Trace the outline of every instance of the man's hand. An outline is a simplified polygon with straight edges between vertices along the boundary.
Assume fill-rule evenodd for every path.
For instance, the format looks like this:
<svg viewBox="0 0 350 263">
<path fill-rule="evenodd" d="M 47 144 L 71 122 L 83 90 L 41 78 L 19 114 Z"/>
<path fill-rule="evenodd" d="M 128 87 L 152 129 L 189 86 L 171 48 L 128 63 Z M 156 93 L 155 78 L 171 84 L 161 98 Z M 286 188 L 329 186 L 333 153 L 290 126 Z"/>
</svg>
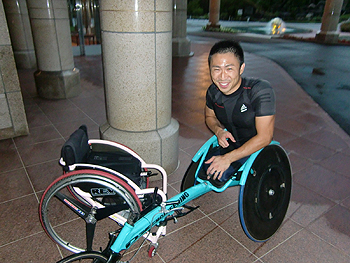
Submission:
<svg viewBox="0 0 350 263">
<path fill-rule="evenodd" d="M 218 142 L 221 147 L 225 148 L 229 146 L 229 142 L 226 140 L 229 139 L 233 142 L 237 142 L 236 141 L 231 133 L 226 130 L 222 129 L 215 134 L 217 136 Z"/>
<path fill-rule="evenodd" d="M 213 179 L 219 179 L 221 178 L 223 173 L 228 169 L 231 163 L 231 161 L 224 155 L 214 156 L 205 162 L 207 164 L 211 163 L 211 164 L 207 170 L 207 179 L 211 179 L 210 178 L 212 174 Z"/>
</svg>

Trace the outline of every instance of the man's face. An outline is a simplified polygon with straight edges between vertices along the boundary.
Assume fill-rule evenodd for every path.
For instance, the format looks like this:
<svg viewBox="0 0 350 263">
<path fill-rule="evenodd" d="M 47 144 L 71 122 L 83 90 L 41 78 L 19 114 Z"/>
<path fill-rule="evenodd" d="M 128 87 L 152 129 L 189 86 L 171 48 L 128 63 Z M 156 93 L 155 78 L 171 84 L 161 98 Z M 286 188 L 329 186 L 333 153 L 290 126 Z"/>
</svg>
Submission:
<svg viewBox="0 0 350 263">
<path fill-rule="evenodd" d="M 226 95 L 232 94 L 234 92 L 238 89 L 241 83 L 241 74 L 243 73 L 245 65 L 244 63 L 240 67 L 240 63 L 237 57 L 233 53 L 229 52 L 224 54 L 217 53 L 212 56 L 210 66 L 210 73 L 213 83 L 218 87 L 220 91 Z"/>
</svg>

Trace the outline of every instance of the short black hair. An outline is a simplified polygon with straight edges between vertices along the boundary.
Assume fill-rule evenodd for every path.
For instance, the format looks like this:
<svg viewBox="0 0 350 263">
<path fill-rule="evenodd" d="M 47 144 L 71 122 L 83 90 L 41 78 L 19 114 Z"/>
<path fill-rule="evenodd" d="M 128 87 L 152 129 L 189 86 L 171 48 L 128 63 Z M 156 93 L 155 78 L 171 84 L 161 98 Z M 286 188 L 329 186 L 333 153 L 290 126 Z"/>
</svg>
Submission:
<svg viewBox="0 0 350 263">
<path fill-rule="evenodd" d="M 231 40 L 223 40 L 214 44 L 214 45 L 211 49 L 208 58 L 209 67 L 210 65 L 211 59 L 213 55 L 218 53 L 220 54 L 229 53 L 229 52 L 234 54 L 238 59 L 241 67 L 244 62 L 244 54 L 243 50 L 241 46 L 238 42 Z"/>
</svg>

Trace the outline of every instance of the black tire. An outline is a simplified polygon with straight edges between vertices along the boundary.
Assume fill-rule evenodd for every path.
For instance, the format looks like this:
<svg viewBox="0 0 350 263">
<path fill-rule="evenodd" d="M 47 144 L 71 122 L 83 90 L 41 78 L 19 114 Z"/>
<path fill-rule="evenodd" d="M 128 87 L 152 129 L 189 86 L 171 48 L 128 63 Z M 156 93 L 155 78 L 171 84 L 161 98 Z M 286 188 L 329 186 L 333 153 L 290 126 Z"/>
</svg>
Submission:
<svg viewBox="0 0 350 263">
<path fill-rule="evenodd" d="M 116 215 L 126 221 L 130 213 L 139 214 L 142 209 L 141 203 L 134 191 L 127 183 L 118 177 L 104 172 L 93 170 L 79 170 L 63 175 L 52 183 L 43 194 L 39 207 L 39 215 L 41 223 L 45 231 L 53 241 L 68 250 L 74 253 L 93 250 L 98 251 L 101 247 L 104 248 L 108 242 L 108 233 L 114 231 L 119 227 L 117 223 L 108 217 Z M 83 195 L 87 196 L 90 201 L 84 200 Z M 93 211 L 94 214 L 91 213 L 93 207 L 100 207 Z"/>
<path fill-rule="evenodd" d="M 282 223 L 288 208 L 291 192 L 292 180 L 290 163 L 288 157 L 283 148 L 277 145 L 269 145 L 264 148 L 255 159 L 252 165 L 245 184 L 241 186 L 239 200 L 239 214 L 242 227 L 248 237 L 253 240 L 259 242 L 263 242 L 269 239 L 279 228 Z"/>
<path fill-rule="evenodd" d="M 199 161 L 195 162 L 193 160 L 187 169 L 183 177 L 180 189 L 181 193 L 182 192 L 191 187 L 194 186 L 195 182 L 195 174 L 199 164 Z"/>
<path fill-rule="evenodd" d="M 98 252 L 90 251 L 92 252 L 84 252 L 76 254 L 71 255 L 57 262 L 58 263 L 70 263 L 74 262 L 89 263 L 106 263 L 108 259 L 102 254 Z"/>
</svg>

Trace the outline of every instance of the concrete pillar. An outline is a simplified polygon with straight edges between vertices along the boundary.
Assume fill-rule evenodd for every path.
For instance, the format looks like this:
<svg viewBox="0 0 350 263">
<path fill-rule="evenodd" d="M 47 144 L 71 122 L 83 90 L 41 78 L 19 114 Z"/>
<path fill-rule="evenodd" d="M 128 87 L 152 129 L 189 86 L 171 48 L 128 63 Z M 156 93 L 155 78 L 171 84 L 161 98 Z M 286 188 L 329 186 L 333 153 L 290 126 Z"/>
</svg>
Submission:
<svg viewBox="0 0 350 263">
<path fill-rule="evenodd" d="M 13 54 L 10 38 L 2 1 L 0 3 L 0 140 L 4 139 L 28 134 L 28 126 L 24 109 L 23 101 L 18 77 Z"/>
<path fill-rule="evenodd" d="M 337 43 L 338 41 L 339 36 L 339 32 L 337 31 L 339 19 L 340 16 L 343 3 L 343 0 L 327 0 L 325 6 L 323 15 L 322 20 L 321 30 L 316 35 L 316 41 L 324 43 Z"/>
<path fill-rule="evenodd" d="M 173 0 L 173 31 L 172 38 L 173 36 L 172 43 L 172 53 L 174 57 L 179 57 L 192 56 L 194 52 L 191 52 L 191 43 L 187 36 L 187 0 Z"/>
<path fill-rule="evenodd" d="M 172 2 L 167 0 L 102 0 L 100 4 L 104 82 L 106 99 L 107 123 L 100 127 L 101 138 L 121 142 L 136 151 L 146 162 L 158 164 L 165 168 L 168 172 L 174 171 L 178 164 L 178 135 L 179 125 L 177 121 L 171 118 L 172 32 Z"/>
<path fill-rule="evenodd" d="M 67 0 L 27 0 L 28 7 L 32 30 L 38 70 L 34 74 L 37 91 L 40 97 L 50 99 L 61 99 L 70 98 L 76 96 L 80 93 L 80 75 L 79 70 L 74 67 L 73 53 L 72 50 Z"/>
<path fill-rule="evenodd" d="M 210 0 L 209 11 L 209 22 L 206 27 L 208 28 L 206 29 L 213 28 L 219 28 L 220 26 L 219 22 L 220 16 L 220 0 Z"/>
<path fill-rule="evenodd" d="M 22 69 L 29 69 L 36 68 L 36 60 L 35 55 L 32 35 L 27 7 L 26 0 L 3 0 L 4 7 L 7 19 L 13 50 L 17 68 Z"/>
</svg>

